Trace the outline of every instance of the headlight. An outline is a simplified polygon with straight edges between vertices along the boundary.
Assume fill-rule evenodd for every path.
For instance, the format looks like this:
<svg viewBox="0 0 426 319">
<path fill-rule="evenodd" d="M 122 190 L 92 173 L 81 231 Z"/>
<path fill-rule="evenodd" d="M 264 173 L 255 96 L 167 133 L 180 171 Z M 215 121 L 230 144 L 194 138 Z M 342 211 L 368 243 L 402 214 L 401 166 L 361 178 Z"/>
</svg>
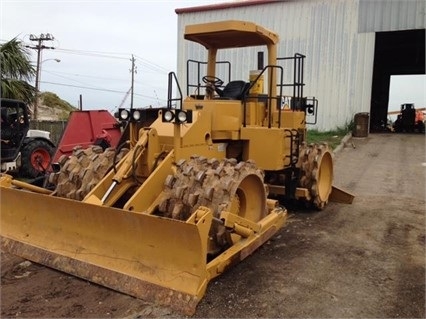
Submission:
<svg viewBox="0 0 426 319">
<path fill-rule="evenodd" d="M 168 110 L 164 112 L 164 120 L 167 122 L 171 122 L 173 120 L 174 116 L 173 112 L 169 110 Z"/>
<path fill-rule="evenodd" d="M 182 123 L 185 122 L 186 122 L 187 118 L 187 115 L 185 111 L 178 111 L 177 118 L 178 121 Z"/>
<path fill-rule="evenodd" d="M 171 122 L 179 124 L 188 123 L 192 123 L 192 110 L 185 110 L 167 109 L 163 109 L 162 112 L 162 121 L 165 122 Z"/>
<path fill-rule="evenodd" d="M 120 111 L 119 109 L 119 116 L 120 120 L 128 120 L 129 118 L 129 111 L 125 109 L 121 109 Z"/>
<path fill-rule="evenodd" d="M 132 114 L 133 120 L 135 121 L 139 121 L 141 118 L 141 112 L 138 110 L 134 110 Z"/>
</svg>

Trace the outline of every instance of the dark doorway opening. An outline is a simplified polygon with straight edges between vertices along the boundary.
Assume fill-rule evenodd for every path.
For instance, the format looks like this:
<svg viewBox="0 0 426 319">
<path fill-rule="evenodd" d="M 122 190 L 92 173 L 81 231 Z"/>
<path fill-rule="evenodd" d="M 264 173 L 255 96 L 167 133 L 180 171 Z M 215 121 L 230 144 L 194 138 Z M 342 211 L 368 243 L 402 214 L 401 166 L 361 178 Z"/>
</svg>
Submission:
<svg viewBox="0 0 426 319">
<path fill-rule="evenodd" d="M 383 130 L 386 126 L 389 97 L 390 79 L 392 75 L 419 74 L 425 74 L 425 29 L 420 30 L 397 31 L 387 32 L 380 32 L 376 33 L 372 89 L 372 93 L 370 111 L 370 128 L 371 132 Z"/>
</svg>

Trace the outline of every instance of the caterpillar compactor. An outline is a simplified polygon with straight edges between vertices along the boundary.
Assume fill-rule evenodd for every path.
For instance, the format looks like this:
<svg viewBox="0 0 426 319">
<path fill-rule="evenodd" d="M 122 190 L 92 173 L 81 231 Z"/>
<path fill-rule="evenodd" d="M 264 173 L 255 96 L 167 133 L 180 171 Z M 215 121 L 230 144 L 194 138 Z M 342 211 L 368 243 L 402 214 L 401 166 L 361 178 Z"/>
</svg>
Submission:
<svg viewBox="0 0 426 319">
<path fill-rule="evenodd" d="M 283 197 L 304 201 L 320 209 L 330 200 L 351 201 L 351 196 L 332 186 L 333 170 L 332 156 L 326 145 L 306 145 L 306 117 L 316 111 L 316 101 L 295 94 L 289 98 L 283 95 L 283 70 L 277 58 L 278 35 L 254 23 L 239 21 L 224 21 L 186 26 L 185 39 L 201 44 L 208 50 L 208 62 L 188 61 L 188 70 L 195 64 L 195 72 L 187 77 L 187 96 L 183 100 L 176 75 L 170 73 L 168 107 L 159 111 L 158 118 L 147 128 L 137 124 L 145 116 L 141 110 L 119 110 L 120 119 L 130 121 L 131 128 L 126 146 L 119 149 L 121 156 L 104 156 L 99 149 L 75 150 L 74 155 L 60 160 L 61 170 L 50 177 L 57 187 L 54 192 L 27 186 L 6 176 L 1 177 L 1 241 L 3 249 L 28 259 L 134 296 L 168 306 L 185 314 L 193 314 L 211 279 L 219 275 L 230 266 L 241 261 L 270 238 L 284 225 L 287 212 L 277 201 Z M 250 79 L 224 82 L 219 77 L 219 68 L 231 69 L 229 63 L 222 64 L 216 58 L 220 49 L 260 46 L 267 49 L 267 65 L 256 72 Z M 302 86 L 293 82 L 294 92 Z M 302 55 L 296 55 L 292 61 L 303 59 Z"/>
</svg>

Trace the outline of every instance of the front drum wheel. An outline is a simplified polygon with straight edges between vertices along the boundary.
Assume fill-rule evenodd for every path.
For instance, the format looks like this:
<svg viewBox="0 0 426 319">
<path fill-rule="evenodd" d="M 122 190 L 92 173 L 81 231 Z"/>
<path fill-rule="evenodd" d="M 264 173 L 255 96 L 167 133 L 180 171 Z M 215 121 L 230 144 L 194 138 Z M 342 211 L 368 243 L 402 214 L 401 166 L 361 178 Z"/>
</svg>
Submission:
<svg viewBox="0 0 426 319">
<path fill-rule="evenodd" d="M 57 196 L 81 201 L 97 184 L 116 163 L 128 152 L 128 149 L 122 149 L 117 155 L 114 148 L 108 148 L 104 151 L 100 146 L 92 146 L 85 149 L 79 147 L 75 147 L 71 156 L 63 155 L 59 158 L 60 171 L 56 173 L 52 173 L 49 178 L 49 182 L 55 186 L 55 192 Z"/>
<path fill-rule="evenodd" d="M 226 211 L 256 223 L 265 217 L 267 212 L 266 202 L 268 193 L 264 183 L 264 173 L 252 161 L 238 162 L 234 159 L 208 159 L 204 157 L 195 156 L 188 160 L 183 160 L 177 163 L 176 174 L 170 176 L 166 179 L 163 194 L 163 199 L 159 206 L 159 210 L 163 216 L 175 219 L 186 220 L 200 205 L 212 209 L 214 219 L 210 231 L 209 254 L 214 255 L 232 245 L 240 239 L 236 234 L 229 232 L 220 222 L 221 211 Z"/>
</svg>

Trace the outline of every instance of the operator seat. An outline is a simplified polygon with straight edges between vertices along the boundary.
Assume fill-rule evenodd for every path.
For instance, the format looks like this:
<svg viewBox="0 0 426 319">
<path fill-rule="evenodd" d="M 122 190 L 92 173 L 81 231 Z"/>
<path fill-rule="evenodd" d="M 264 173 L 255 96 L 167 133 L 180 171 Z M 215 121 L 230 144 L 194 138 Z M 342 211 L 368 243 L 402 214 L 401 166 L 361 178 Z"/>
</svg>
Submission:
<svg viewBox="0 0 426 319">
<path fill-rule="evenodd" d="M 247 95 L 249 87 L 250 87 L 250 83 L 239 80 L 237 81 L 232 81 L 227 84 L 223 90 L 218 88 L 215 89 L 218 94 L 220 98 L 219 99 L 241 100 Z"/>
</svg>

